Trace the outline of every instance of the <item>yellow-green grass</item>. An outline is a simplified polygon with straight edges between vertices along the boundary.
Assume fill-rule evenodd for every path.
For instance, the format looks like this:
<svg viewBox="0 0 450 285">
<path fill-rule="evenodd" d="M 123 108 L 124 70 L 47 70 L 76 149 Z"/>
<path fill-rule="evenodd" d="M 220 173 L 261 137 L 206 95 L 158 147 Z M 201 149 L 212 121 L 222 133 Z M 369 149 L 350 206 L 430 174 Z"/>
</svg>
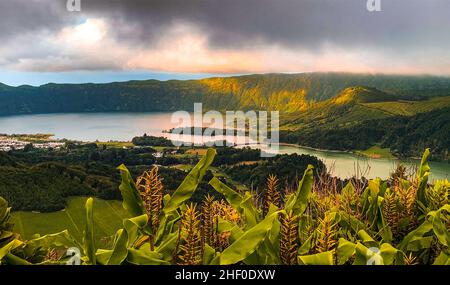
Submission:
<svg viewBox="0 0 450 285">
<path fill-rule="evenodd" d="M 176 164 L 178 165 L 173 165 L 170 167 L 175 168 L 181 170 L 186 171 L 186 172 L 191 170 L 193 167 L 192 165 L 184 164 Z"/>
<path fill-rule="evenodd" d="M 361 155 L 373 158 L 396 158 L 390 153 L 390 149 L 388 148 L 382 148 L 379 146 L 372 146 L 372 147 L 366 150 L 362 150 L 356 151 L 356 153 Z"/>
<path fill-rule="evenodd" d="M 101 147 L 106 146 L 108 148 L 119 148 L 128 147 L 132 147 L 135 145 L 131 142 L 97 142 L 97 146 Z"/>
<path fill-rule="evenodd" d="M 162 146 L 151 146 L 151 148 L 152 148 L 159 152 L 163 151 L 168 147 Z"/>
<path fill-rule="evenodd" d="M 437 109 L 446 107 L 450 107 L 450 96 L 443 97 L 437 97 L 426 100 L 418 101 L 402 101 L 390 102 L 370 103 L 362 104 L 368 107 L 378 109 L 394 115 L 412 116 L 418 113 L 428 112 Z"/>
<path fill-rule="evenodd" d="M 189 149 L 185 151 L 186 154 L 197 155 L 202 156 L 206 154 L 207 150 L 206 148 L 192 148 L 194 149 Z"/>
<path fill-rule="evenodd" d="M 47 213 L 26 212 L 24 211 L 13 212 L 12 219 L 14 226 L 14 230 L 20 234 L 25 239 L 30 239 L 34 234 L 38 234 L 42 235 L 59 232 L 66 229 L 79 241 L 81 241 L 86 222 L 85 205 L 87 197 L 72 197 L 68 199 L 66 208 L 62 211 Z M 102 239 L 112 236 L 117 230 L 123 227 L 123 219 L 128 217 L 127 212 L 123 209 L 120 201 L 108 201 L 94 198 L 94 231 L 97 242 L 101 242 Z"/>
</svg>

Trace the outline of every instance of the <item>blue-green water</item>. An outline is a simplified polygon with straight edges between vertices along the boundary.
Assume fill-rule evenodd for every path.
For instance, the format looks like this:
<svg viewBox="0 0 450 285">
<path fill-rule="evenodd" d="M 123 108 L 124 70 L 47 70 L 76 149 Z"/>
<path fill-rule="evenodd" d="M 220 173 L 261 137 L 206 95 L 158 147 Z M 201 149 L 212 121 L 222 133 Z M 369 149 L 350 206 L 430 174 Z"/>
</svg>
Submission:
<svg viewBox="0 0 450 285">
<path fill-rule="evenodd" d="M 57 138 L 85 141 L 107 141 L 111 140 L 118 141 L 130 141 L 133 137 L 146 133 L 150 135 L 165 136 L 170 135 L 162 131 L 178 126 L 177 122 L 171 122 L 171 113 L 73 113 L 69 114 L 43 114 L 0 117 L 0 133 L 19 134 L 52 133 Z M 279 146 L 279 153 L 294 153 L 314 155 L 323 160 L 329 169 L 336 175 L 343 178 L 357 174 L 372 178 L 377 177 L 386 178 L 399 161 L 392 159 L 374 159 L 361 157 L 351 153 L 315 150 L 293 146 Z M 431 162 L 432 178 L 436 179 L 449 178 L 450 164 L 446 163 Z M 411 169 L 418 165 L 418 160 L 401 161 Z"/>
</svg>

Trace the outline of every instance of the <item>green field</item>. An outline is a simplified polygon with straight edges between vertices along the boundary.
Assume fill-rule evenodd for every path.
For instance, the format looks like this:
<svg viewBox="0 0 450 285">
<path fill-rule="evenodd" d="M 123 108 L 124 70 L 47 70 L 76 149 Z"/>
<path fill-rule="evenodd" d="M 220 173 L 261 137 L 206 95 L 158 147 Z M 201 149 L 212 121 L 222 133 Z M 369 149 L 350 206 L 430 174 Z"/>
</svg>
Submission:
<svg viewBox="0 0 450 285">
<path fill-rule="evenodd" d="M 450 106 L 450 95 L 445 97 L 437 97 L 426 100 L 416 101 L 406 101 L 386 102 L 370 103 L 362 104 L 368 107 L 377 109 L 395 115 L 410 116 L 414 115 L 418 113 L 428 112 L 433 110 Z"/>
<path fill-rule="evenodd" d="M 14 230 L 20 234 L 25 239 L 30 239 L 35 234 L 45 235 L 43 234 L 55 233 L 67 229 L 74 237 L 80 241 L 85 227 L 85 209 L 84 207 L 87 197 L 70 197 L 68 201 L 67 207 L 62 211 L 47 213 L 25 212 L 23 211 L 13 212 L 12 221 L 14 224 Z M 95 237 L 98 242 L 105 242 L 105 238 L 112 236 L 119 228 L 122 228 L 122 220 L 127 217 L 127 212 L 123 209 L 120 201 L 108 201 L 95 198 L 94 203 Z"/>
<path fill-rule="evenodd" d="M 109 142 L 98 142 L 96 143 L 98 147 L 102 147 L 105 146 L 108 148 L 123 148 L 132 147 L 135 145 L 131 142 L 126 142 L 113 141 Z"/>
<path fill-rule="evenodd" d="M 394 156 L 390 153 L 390 149 L 388 148 L 381 148 L 378 146 L 372 146 L 372 147 L 366 150 L 360 151 L 356 151 L 356 153 L 361 155 L 373 158 L 394 158 Z"/>
</svg>

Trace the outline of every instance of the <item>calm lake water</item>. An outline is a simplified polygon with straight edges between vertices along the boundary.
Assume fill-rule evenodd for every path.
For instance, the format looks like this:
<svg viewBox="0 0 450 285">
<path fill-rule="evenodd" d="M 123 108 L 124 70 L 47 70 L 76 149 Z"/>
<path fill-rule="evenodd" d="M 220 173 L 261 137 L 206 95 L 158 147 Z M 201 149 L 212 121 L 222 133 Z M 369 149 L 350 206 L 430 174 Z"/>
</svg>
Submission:
<svg viewBox="0 0 450 285">
<path fill-rule="evenodd" d="M 27 115 L 0 117 L 0 133 L 19 134 L 52 133 L 57 138 L 63 138 L 82 141 L 129 141 L 135 136 L 146 134 L 158 136 L 171 136 L 163 131 L 179 126 L 177 122 L 171 122 L 171 113 L 72 113 L 70 114 L 49 114 Z M 386 178 L 399 161 L 391 159 L 374 159 L 361 157 L 350 153 L 315 150 L 293 146 L 279 146 L 279 152 L 289 154 L 293 153 L 313 155 L 323 160 L 326 165 L 336 175 L 343 178 L 352 176 L 356 173 L 362 173 L 369 178 L 379 177 Z M 432 179 L 448 178 L 450 173 L 450 164 L 446 163 L 431 162 Z M 419 164 L 417 160 L 401 161 L 412 169 Z M 227 137 L 215 137 L 215 140 L 227 139 Z M 178 140 L 190 140 L 185 137 L 177 137 Z M 198 141 L 195 137 L 193 141 Z"/>
</svg>

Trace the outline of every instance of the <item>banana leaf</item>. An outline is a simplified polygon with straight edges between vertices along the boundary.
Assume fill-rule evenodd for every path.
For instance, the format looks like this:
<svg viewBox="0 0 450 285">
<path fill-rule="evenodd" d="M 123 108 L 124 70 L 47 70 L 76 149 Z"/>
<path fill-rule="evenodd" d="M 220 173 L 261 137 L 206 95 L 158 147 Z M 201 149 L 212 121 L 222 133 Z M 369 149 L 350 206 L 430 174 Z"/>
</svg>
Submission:
<svg viewBox="0 0 450 285">
<path fill-rule="evenodd" d="M 304 173 L 303 177 L 299 183 L 297 191 L 294 195 L 291 195 L 286 203 L 285 209 L 287 213 L 288 212 L 292 211 L 294 215 L 301 216 L 305 211 L 308 204 L 308 200 L 310 196 L 312 191 L 313 179 L 313 171 L 314 167 L 312 165 L 308 165 L 308 166 Z"/>
<path fill-rule="evenodd" d="M 4 198 L 0 197 L 0 231 L 5 225 L 5 224 L 9 218 L 11 209 L 8 207 L 8 203 Z"/>
<path fill-rule="evenodd" d="M 86 227 L 84 232 L 83 243 L 83 247 L 86 257 L 87 257 L 90 264 L 95 265 L 96 263 L 96 256 L 95 258 L 96 249 L 94 235 L 94 231 L 93 208 L 93 198 L 88 198 L 86 202 L 85 209 L 86 207 Z"/>
<path fill-rule="evenodd" d="M 438 256 L 435 260 L 433 264 L 434 265 L 450 265 L 450 254 L 447 252 L 443 250 Z"/>
<path fill-rule="evenodd" d="M 172 257 L 172 255 L 176 248 L 178 236 L 178 232 L 174 232 L 170 234 L 169 234 L 155 250 L 158 253 L 162 255 L 162 259 L 166 260 L 170 260 Z"/>
<path fill-rule="evenodd" d="M 220 256 L 216 257 L 219 262 L 215 262 L 215 260 L 213 260 L 214 263 L 218 263 L 221 265 L 225 265 L 234 264 L 239 262 L 243 260 L 253 253 L 264 240 L 271 229 L 273 224 L 275 220 L 278 216 L 278 212 L 272 213 L 274 214 L 269 215 L 262 221 L 242 234 L 239 238 L 222 252 Z"/>
<path fill-rule="evenodd" d="M 96 259 L 100 264 L 109 265 L 120 265 L 126 258 L 128 254 L 128 248 L 127 250 L 128 242 L 128 236 L 127 232 L 123 229 L 119 229 L 116 233 L 114 239 L 113 249 L 105 251 L 106 250 L 97 251 L 96 255 Z"/>
<path fill-rule="evenodd" d="M 138 216 L 129 219 L 125 219 L 123 222 L 124 227 L 127 233 L 127 237 L 128 239 L 127 244 L 132 246 L 139 236 L 140 232 L 145 228 L 148 222 L 148 216 L 145 214 Z"/>
<path fill-rule="evenodd" d="M 13 254 L 9 253 L 4 257 L 4 259 L 7 264 L 14 265 L 32 265 L 32 263 L 28 262 L 28 261 L 17 256 Z"/>
<path fill-rule="evenodd" d="M 69 247 L 76 247 L 81 248 L 82 246 L 77 242 L 75 238 L 73 238 L 67 230 L 60 231 L 62 232 L 52 234 L 48 234 L 41 237 L 37 237 L 26 242 L 26 247 L 31 247 L 36 248 L 40 247 L 43 248 L 58 247 L 62 246 Z"/>
<path fill-rule="evenodd" d="M 121 177 L 121 184 L 119 185 L 119 189 L 121 193 L 123 201 L 122 204 L 123 208 L 127 210 L 132 217 L 140 216 L 146 213 L 145 207 L 141 197 L 140 196 L 135 184 L 128 169 L 123 164 L 118 167 L 120 171 Z"/>
<path fill-rule="evenodd" d="M 337 253 L 337 259 L 338 265 L 342 265 L 344 264 L 354 255 L 356 247 L 356 244 L 349 241 L 343 238 L 340 238 L 338 242 Z"/>
<path fill-rule="evenodd" d="M 24 243 L 21 241 L 16 239 L 14 240 L 13 240 L 7 244 L 0 248 L 0 261 L 8 254 L 13 250 L 23 245 Z"/>
<path fill-rule="evenodd" d="M 402 252 L 395 248 L 391 245 L 387 243 L 383 243 L 380 247 L 375 246 L 369 248 L 362 244 L 358 242 L 356 246 L 356 252 L 354 265 L 390 265 L 394 264 L 394 262 L 399 253 Z"/>
<path fill-rule="evenodd" d="M 170 262 L 163 260 L 162 259 L 162 255 L 156 252 L 154 252 L 147 250 L 147 248 L 140 249 L 136 249 L 130 248 L 129 250 L 128 248 L 128 253 L 126 261 L 131 264 L 138 265 L 170 265 Z"/>
<path fill-rule="evenodd" d="M 441 217 L 442 212 L 444 211 L 448 213 L 450 213 L 450 205 L 447 204 L 442 207 L 438 210 L 436 211 L 432 211 L 428 213 L 427 218 L 431 223 L 433 228 L 433 231 L 440 243 L 448 248 L 450 245 L 450 234 L 447 228 L 446 224 L 444 224 L 443 220 Z"/>
<path fill-rule="evenodd" d="M 298 263 L 301 265 L 334 265 L 334 252 L 332 251 L 326 251 L 326 252 L 310 255 L 298 256 Z"/>
<path fill-rule="evenodd" d="M 245 219 L 246 223 L 246 227 L 250 228 L 257 224 L 259 218 L 259 214 L 257 210 L 254 206 L 251 199 L 252 198 L 250 193 L 246 192 L 244 197 L 220 181 L 218 178 L 215 177 L 210 180 L 209 184 L 218 192 L 223 195 L 230 205 L 238 211 Z"/>
<path fill-rule="evenodd" d="M 358 235 L 364 245 L 370 247 L 376 247 L 378 246 L 378 242 L 377 242 L 364 230 L 362 230 L 358 232 Z"/>
<path fill-rule="evenodd" d="M 427 185 L 430 172 L 430 167 L 428 163 L 428 158 L 430 154 L 430 150 L 431 149 L 427 148 L 424 153 L 421 160 L 417 175 L 419 186 L 418 184 L 417 193 L 417 200 L 424 205 L 427 205 L 426 196 L 425 192 Z"/>
<path fill-rule="evenodd" d="M 167 214 L 177 209 L 182 203 L 190 198 L 205 175 L 207 170 L 213 161 L 216 154 L 215 149 L 209 148 L 207 152 L 197 164 L 189 173 L 171 197 L 165 206 L 163 210 L 165 214 Z"/>
</svg>

